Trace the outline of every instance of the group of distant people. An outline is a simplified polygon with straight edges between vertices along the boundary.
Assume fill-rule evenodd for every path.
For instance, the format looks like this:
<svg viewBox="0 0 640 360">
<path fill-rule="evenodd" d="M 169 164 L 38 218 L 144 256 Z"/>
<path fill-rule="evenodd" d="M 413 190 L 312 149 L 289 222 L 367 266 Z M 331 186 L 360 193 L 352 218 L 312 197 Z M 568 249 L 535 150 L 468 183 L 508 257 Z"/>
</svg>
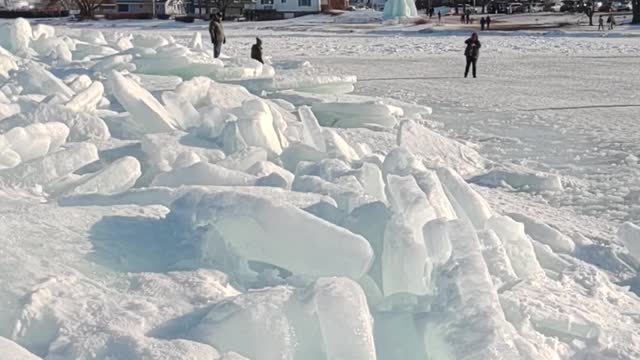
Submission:
<svg viewBox="0 0 640 360">
<path fill-rule="evenodd" d="M 222 23 L 222 16 L 219 14 L 213 14 L 211 18 L 209 25 L 209 32 L 211 40 L 213 47 L 214 58 L 218 58 L 220 56 L 223 44 L 226 44 L 226 37 L 224 33 L 224 29 Z M 251 58 L 261 63 L 264 63 L 262 53 L 262 40 L 256 36 L 256 44 L 252 45 L 251 50 Z"/>
<path fill-rule="evenodd" d="M 461 24 L 472 24 L 473 20 L 471 17 L 471 12 L 467 11 L 466 13 L 461 14 L 460 20 Z M 480 19 L 481 30 L 490 29 L 491 20 L 491 16 L 487 16 Z M 428 11 L 429 18 L 431 19 L 435 14 L 434 8 L 430 8 Z M 438 18 L 438 24 L 440 24 L 442 19 L 442 14 L 439 10 L 437 14 Z"/>
<path fill-rule="evenodd" d="M 485 16 L 487 17 L 482 17 L 480 18 L 480 22 L 481 30 L 484 31 L 486 26 L 487 31 L 488 30 L 490 29 L 491 19 L 491 17 L 489 16 Z M 464 14 L 462 14 L 460 20 L 462 24 L 473 24 L 473 20 L 470 15 L 471 15 L 471 11 L 468 11 Z"/>
<path fill-rule="evenodd" d="M 481 45 L 477 32 L 473 32 L 470 38 L 465 40 L 465 49 L 464 53 L 466 60 L 464 76 L 467 79 L 470 69 L 474 78 L 477 78 L 477 62 Z M 209 26 L 209 32 L 213 46 L 214 57 L 217 58 L 221 55 L 222 46 L 226 43 L 226 39 L 222 23 L 222 18 L 220 14 L 214 14 L 211 18 Z M 256 37 L 256 44 L 252 45 L 251 50 L 251 58 L 263 64 L 262 45 L 262 40 Z M 490 29 L 491 18 L 489 16 L 480 18 L 481 30 Z M 611 14 L 608 21 L 611 30 L 615 23 Z M 600 15 L 599 26 L 604 29 L 604 20 Z M 468 13 L 463 16 L 468 25 L 470 22 Z M 429 13 L 430 18 L 434 15 L 434 11 L 432 8 Z M 441 13 L 438 11 L 438 21 L 441 22 Z"/>
<path fill-rule="evenodd" d="M 467 13 L 462 14 L 460 20 L 462 25 L 463 24 L 471 24 L 473 20 L 471 19 L 470 15 L 471 15 L 469 11 L 465 12 Z"/>
<path fill-rule="evenodd" d="M 429 7 L 428 14 L 430 19 L 434 16 L 435 12 L 434 8 L 432 6 L 430 9 Z M 440 11 L 439 10 L 437 14 L 438 18 L 438 23 L 442 22 L 441 21 L 442 15 Z"/>
<path fill-rule="evenodd" d="M 486 19 L 485 17 L 481 17 L 480 22 L 482 32 L 483 30 L 484 32 L 485 28 L 486 26 L 486 30 L 490 30 L 491 18 L 490 16 L 486 16 Z"/>
<path fill-rule="evenodd" d="M 613 30 L 616 24 L 615 22 L 615 18 L 612 13 L 610 13 L 607 18 L 608 28 L 609 30 Z M 598 29 L 599 31 L 603 31 L 605 30 L 604 25 L 604 20 L 603 15 L 600 15 L 598 21 Z"/>
</svg>

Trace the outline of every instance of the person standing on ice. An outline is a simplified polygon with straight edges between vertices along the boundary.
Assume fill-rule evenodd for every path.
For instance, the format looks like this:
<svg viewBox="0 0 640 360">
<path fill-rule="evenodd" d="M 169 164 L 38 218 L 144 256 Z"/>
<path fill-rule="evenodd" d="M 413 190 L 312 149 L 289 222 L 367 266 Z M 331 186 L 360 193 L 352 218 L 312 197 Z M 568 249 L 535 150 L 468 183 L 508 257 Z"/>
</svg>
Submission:
<svg viewBox="0 0 640 360">
<path fill-rule="evenodd" d="M 262 41 L 260 38 L 256 37 L 256 44 L 253 45 L 251 49 L 251 58 L 264 64 L 262 57 Z"/>
<path fill-rule="evenodd" d="M 598 31 L 602 31 L 606 30 L 604 28 L 604 20 L 602 15 L 600 15 L 599 18 L 598 23 L 599 21 L 598 30 Z"/>
<path fill-rule="evenodd" d="M 214 58 L 218 58 L 220 56 L 222 45 L 226 43 L 226 38 L 224 34 L 223 26 L 221 22 L 220 14 L 216 14 L 212 16 L 209 26 L 209 31 L 214 49 Z"/>
<path fill-rule="evenodd" d="M 491 19 L 490 16 L 487 16 L 486 19 L 486 29 L 489 30 L 490 28 Z"/>
<path fill-rule="evenodd" d="M 442 23 L 441 22 L 441 18 L 442 16 L 440 11 L 438 11 L 438 24 Z"/>
<path fill-rule="evenodd" d="M 609 16 L 607 21 L 609 25 L 609 30 L 613 30 L 614 28 L 615 23 L 615 19 L 612 13 L 610 12 Z"/>
<path fill-rule="evenodd" d="M 481 31 L 483 31 L 485 28 L 485 18 L 483 17 L 481 17 L 480 22 L 481 27 Z"/>
<path fill-rule="evenodd" d="M 464 77 L 466 78 L 468 75 L 469 69 L 472 64 L 472 68 L 473 66 L 472 73 L 474 78 L 476 78 L 476 66 L 477 60 L 479 56 L 479 51 L 481 44 L 479 40 L 478 41 L 478 36 L 476 32 L 474 32 L 469 39 L 465 41 L 466 46 L 465 53 L 466 61 L 466 65 Z"/>
</svg>

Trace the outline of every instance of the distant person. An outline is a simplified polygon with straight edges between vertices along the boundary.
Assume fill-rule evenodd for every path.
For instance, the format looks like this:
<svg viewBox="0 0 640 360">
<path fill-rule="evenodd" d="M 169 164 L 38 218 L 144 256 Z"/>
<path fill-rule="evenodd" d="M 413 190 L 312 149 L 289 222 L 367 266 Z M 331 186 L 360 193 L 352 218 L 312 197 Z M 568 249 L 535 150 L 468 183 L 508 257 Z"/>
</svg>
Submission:
<svg viewBox="0 0 640 360">
<path fill-rule="evenodd" d="M 470 13 L 468 10 L 465 16 L 466 22 L 466 24 L 470 24 L 471 23 L 470 18 Z"/>
<path fill-rule="evenodd" d="M 440 11 L 438 11 L 438 22 L 440 25 L 441 21 L 441 18 L 442 16 Z"/>
<path fill-rule="evenodd" d="M 609 30 L 613 30 L 615 25 L 615 19 L 612 13 L 610 13 L 608 18 L 607 22 L 609 25 Z"/>
<path fill-rule="evenodd" d="M 616 24 L 615 18 L 612 14 L 612 21 L 611 23 L 612 25 L 611 26 L 613 31 L 613 27 L 614 28 Z"/>
<path fill-rule="evenodd" d="M 460 20 L 461 24 L 465 24 L 466 15 L 464 14 L 462 14 Z"/>
<path fill-rule="evenodd" d="M 216 14 L 212 16 L 209 26 L 209 31 L 211 39 L 214 49 L 214 58 L 218 58 L 220 56 L 222 45 L 226 43 L 226 38 L 224 34 L 223 26 L 221 22 L 221 18 L 219 14 Z"/>
<path fill-rule="evenodd" d="M 432 6 L 429 11 L 429 18 L 432 18 L 434 14 L 434 9 Z"/>
<path fill-rule="evenodd" d="M 491 19 L 490 16 L 487 16 L 486 19 L 486 29 L 489 30 L 490 30 Z"/>
<path fill-rule="evenodd" d="M 599 31 L 603 31 L 605 30 L 604 27 L 604 20 L 602 15 L 600 15 L 599 18 L 598 23 L 599 21 L 598 29 Z"/>
<path fill-rule="evenodd" d="M 265 63 L 263 62 L 262 53 L 262 41 L 260 38 L 256 37 L 256 44 L 252 45 L 251 52 L 251 58 L 260 62 L 261 63 Z"/>
<path fill-rule="evenodd" d="M 473 32 L 470 38 L 465 41 L 466 46 L 464 54 L 466 58 L 465 79 L 468 75 L 469 69 L 472 64 L 472 73 L 474 78 L 476 78 L 476 64 L 479 56 L 479 52 L 481 45 L 476 32 Z"/>
<path fill-rule="evenodd" d="M 481 31 L 484 31 L 485 29 L 485 21 L 486 21 L 484 17 L 481 17 L 480 22 L 481 27 Z"/>
</svg>

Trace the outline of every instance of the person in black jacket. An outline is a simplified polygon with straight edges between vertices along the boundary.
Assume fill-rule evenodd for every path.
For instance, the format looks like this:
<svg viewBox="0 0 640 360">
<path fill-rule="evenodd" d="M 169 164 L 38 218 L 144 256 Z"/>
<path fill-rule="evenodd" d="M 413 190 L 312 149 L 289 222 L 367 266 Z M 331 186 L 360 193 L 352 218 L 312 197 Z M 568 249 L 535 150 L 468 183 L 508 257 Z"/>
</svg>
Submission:
<svg viewBox="0 0 640 360">
<path fill-rule="evenodd" d="M 598 28 L 599 32 L 600 30 L 603 31 L 604 31 L 604 20 L 602 15 L 600 15 L 599 18 L 598 22 L 599 22 Z"/>
<path fill-rule="evenodd" d="M 217 58 L 220 56 L 222 44 L 226 44 L 226 39 L 221 21 L 221 18 L 219 14 L 216 14 L 212 16 L 209 26 L 209 31 L 212 43 L 214 47 L 214 57 Z"/>
<path fill-rule="evenodd" d="M 251 52 L 251 58 L 256 60 L 260 62 L 260 63 L 264 63 L 262 57 L 262 41 L 260 38 L 256 37 L 256 44 L 252 45 Z"/>
<path fill-rule="evenodd" d="M 615 19 L 612 13 L 613 12 L 610 12 L 608 17 L 607 22 L 609 25 L 609 30 L 613 30 L 615 25 Z"/>
<path fill-rule="evenodd" d="M 466 46 L 464 54 L 466 58 L 465 79 L 468 75 L 469 69 L 472 64 L 473 77 L 476 78 L 476 66 L 477 60 L 479 56 L 479 52 L 481 45 L 480 41 L 478 39 L 478 35 L 474 32 L 469 39 L 465 41 Z"/>
</svg>

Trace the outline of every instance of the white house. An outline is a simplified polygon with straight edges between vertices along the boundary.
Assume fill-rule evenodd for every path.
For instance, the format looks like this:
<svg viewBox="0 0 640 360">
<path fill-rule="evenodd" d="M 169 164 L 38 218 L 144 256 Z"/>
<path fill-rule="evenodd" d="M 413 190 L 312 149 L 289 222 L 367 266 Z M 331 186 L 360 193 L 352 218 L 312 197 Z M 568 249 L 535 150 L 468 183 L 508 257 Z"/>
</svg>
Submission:
<svg viewBox="0 0 640 360">
<path fill-rule="evenodd" d="M 321 0 L 256 0 L 255 9 L 257 12 L 264 11 L 274 11 L 282 14 L 284 18 L 291 18 L 299 15 L 313 13 L 317 13 L 321 11 Z"/>
</svg>

